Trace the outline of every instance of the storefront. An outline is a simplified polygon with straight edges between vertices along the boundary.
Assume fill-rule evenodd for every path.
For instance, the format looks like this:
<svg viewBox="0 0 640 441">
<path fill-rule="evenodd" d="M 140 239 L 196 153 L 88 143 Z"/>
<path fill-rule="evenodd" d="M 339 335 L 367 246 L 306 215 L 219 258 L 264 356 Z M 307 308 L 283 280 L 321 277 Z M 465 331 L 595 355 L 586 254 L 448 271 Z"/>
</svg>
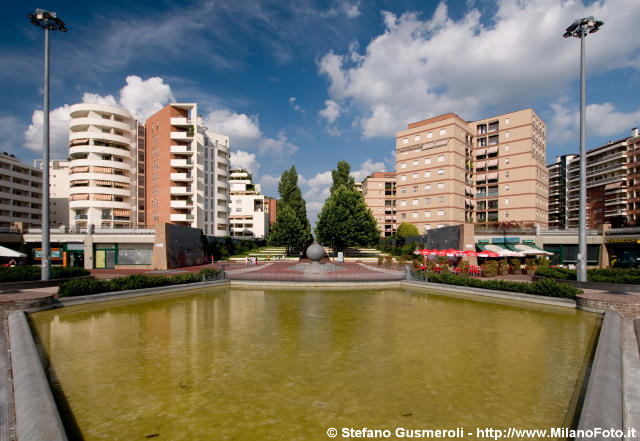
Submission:
<svg viewBox="0 0 640 441">
<path fill-rule="evenodd" d="M 606 244 L 609 255 L 609 260 L 610 266 L 616 268 L 635 268 L 640 267 L 640 236 L 635 236 L 613 237 L 610 236 L 606 238 Z"/>
<path fill-rule="evenodd" d="M 117 265 L 151 265 L 153 250 L 153 243 L 140 243 L 136 244 L 124 243 L 96 243 L 94 246 L 94 253 L 95 259 L 94 268 L 99 269 L 113 269 Z"/>
</svg>

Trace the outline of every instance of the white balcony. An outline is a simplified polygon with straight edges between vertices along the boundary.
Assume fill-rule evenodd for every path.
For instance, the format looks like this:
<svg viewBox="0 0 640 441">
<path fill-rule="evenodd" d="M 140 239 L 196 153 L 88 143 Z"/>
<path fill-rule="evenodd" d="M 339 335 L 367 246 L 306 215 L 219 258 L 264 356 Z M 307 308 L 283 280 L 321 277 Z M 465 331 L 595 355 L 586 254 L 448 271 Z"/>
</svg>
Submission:
<svg viewBox="0 0 640 441">
<path fill-rule="evenodd" d="M 194 216 L 190 214 L 171 214 L 169 219 L 173 222 L 189 222 L 194 220 Z"/>
<path fill-rule="evenodd" d="M 171 167 L 180 168 L 191 168 L 193 167 L 193 163 L 194 162 L 189 159 L 171 159 L 170 162 Z"/>
<path fill-rule="evenodd" d="M 170 150 L 172 154 L 191 155 L 193 154 L 193 151 L 190 146 L 180 145 L 170 145 Z"/>
<path fill-rule="evenodd" d="M 176 126 L 189 126 L 193 125 L 189 119 L 185 117 L 171 117 L 170 120 L 170 124 Z"/>
<path fill-rule="evenodd" d="M 190 182 L 194 179 L 190 173 L 171 173 L 170 177 L 172 181 L 181 182 Z"/>
<path fill-rule="evenodd" d="M 190 135 L 186 132 L 182 131 L 174 131 L 170 132 L 170 139 L 186 141 L 190 141 L 193 139 L 193 135 L 189 136 Z"/>
<path fill-rule="evenodd" d="M 171 200 L 170 202 L 170 206 L 171 208 L 180 209 L 189 209 L 193 208 L 193 202 L 190 200 Z"/>
<path fill-rule="evenodd" d="M 175 195 L 192 195 L 193 193 L 191 187 L 177 186 L 174 186 L 170 187 L 170 194 Z"/>
</svg>

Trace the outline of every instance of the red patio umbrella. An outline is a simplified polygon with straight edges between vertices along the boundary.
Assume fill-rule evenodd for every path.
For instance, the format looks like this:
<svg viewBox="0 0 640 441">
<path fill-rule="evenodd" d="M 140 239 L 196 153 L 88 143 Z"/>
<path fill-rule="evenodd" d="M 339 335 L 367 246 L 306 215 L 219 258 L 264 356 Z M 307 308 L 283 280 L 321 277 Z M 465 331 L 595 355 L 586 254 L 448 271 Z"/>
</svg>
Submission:
<svg viewBox="0 0 640 441">
<path fill-rule="evenodd" d="M 474 257 L 478 256 L 478 253 L 475 251 L 469 250 L 467 250 L 461 253 L 464 255 L 470 257 Z"/>
<path fill-rule="evenodd" d="M 455 256 L 460 256 L 462 253 L 462 251 L 453 249 L 450 249 L 446 250 L 447 254 Z"/>
<path fill-rule="evenodd" d="M 421 251 L 420 249 L 418 253 L 424 256 L 429 255 L 431 252 L 431 250 L 427 249 L 422 249 Z"/>
<path fill-rule="evenodd" d="M 446 256 L 447 254 L 447 250 L 434 250 L 436 251 L 436 255 L 439 256 Z"/>
</svg>

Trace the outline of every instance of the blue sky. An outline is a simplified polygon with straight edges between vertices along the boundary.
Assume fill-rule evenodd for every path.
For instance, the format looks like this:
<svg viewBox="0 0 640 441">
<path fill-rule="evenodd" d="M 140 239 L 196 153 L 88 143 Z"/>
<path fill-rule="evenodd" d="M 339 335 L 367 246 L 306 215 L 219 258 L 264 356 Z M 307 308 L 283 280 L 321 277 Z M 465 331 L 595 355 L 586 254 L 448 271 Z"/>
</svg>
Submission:
<svg viewBox="0 0 640 441">
<path fill-rule="evenodd" d="M 253 0 L 198 2 L 84 2 L 12 3 L 4 7 L 5 24 L 0 31 L 0 101 L 0 151 L 8 151 L 29 162 L 41 155 L 43 32 L 29 23 L 26 14 L 38 6 L 56 12 L 68 25 L 69 33 L 52 33 L 51 101 L 52 157 L 66 157 L 67 106 L 84 100 L 119 104 L 145 118 L 170 101 L 197 102 L 209 129 L 231 136 L 233 163 L 250 168 L 266 194 L 277 196 L 277 181 L 282 171 L 295 164 L 313 223 L 328 193 L 331 169 L 342 159 L 349 161 L 358 180 L 374 171 L 394 169 L 394 134 L 414 121 L 452 111 L 469 120 L 532 106 L 547 124 L 547 160 L 578 150 L 579 39 L 562 39 L 564 29 L 576 18 L 592 15 L 606 23 L 600 32 L 587 38 L 588 149 L 627 135 L 640 121 L 640 42 L 634 17 L 640 16 L 639 0 L 568 1 L 552 0 L 381 1 L 343 0 L 316 2 L 303 0 L 287 2 Z"/>
</svg>

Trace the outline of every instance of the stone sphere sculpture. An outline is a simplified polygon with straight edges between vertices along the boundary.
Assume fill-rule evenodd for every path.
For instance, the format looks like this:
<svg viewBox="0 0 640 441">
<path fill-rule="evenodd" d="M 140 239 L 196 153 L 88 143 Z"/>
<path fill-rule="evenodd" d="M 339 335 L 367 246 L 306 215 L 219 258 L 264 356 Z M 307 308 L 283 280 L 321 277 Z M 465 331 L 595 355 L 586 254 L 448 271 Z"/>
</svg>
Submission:
<svg viewBox="0 0 640 441">
<path fill-rule="evenodd" d="M 324 248 L 316 242 L 315 242 L 309 246 L 306 251 L 306 254 L 309 259 L 313 262 L 319 262 L 325 254 Z"/>
</svg>

